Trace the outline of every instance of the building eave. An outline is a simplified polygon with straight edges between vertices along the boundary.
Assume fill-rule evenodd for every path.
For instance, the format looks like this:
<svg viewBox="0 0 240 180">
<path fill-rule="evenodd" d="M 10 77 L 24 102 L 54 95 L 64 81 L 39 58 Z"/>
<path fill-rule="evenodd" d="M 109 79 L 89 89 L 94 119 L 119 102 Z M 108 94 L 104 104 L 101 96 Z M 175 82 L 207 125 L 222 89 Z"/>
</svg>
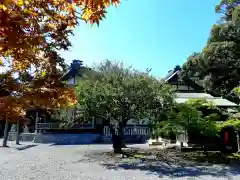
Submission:
<svg viewBox="0 0 240 180">
<path fill-rule="evenodd" d="M 165 82 L 169 82 L 172 78 L 180 72 L 180 70 L 178 70 L 176 71 L 168 77 L 166 79 L 165 77 Z"/>
</svg>

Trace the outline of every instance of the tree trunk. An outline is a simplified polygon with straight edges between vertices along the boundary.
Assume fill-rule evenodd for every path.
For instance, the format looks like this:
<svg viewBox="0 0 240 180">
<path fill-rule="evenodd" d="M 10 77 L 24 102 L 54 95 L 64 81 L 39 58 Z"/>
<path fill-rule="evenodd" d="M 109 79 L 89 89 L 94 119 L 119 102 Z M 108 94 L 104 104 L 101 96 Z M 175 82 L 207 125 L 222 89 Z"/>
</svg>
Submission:
<svg viewBox="0 0 240 180">
<path fill-rule="evenodd" d="M 126 148 L 126 145 L 124 143 L 124 135 L 123 130 L 126 125 L 127 121 L 127 120 L 122 121 L 124 122 L 119 123 L 118 127 L 116 128 L 115 128 L 111 125 L 109 124 L 110 131 L 112 135 L 112 139 L 113 147 L 115 153 L 120 153 L 122 152 L 122 148 Z"/>
<path fill-rule="evenodd" d="M 16 126 L 16 144 L 19 145 L 20 144 L 19 142 L 20 136 L 19 138 L 20 134 L 19 130 L 20 130 L 19 120 L 18 119 Z"/>
<path fill-rule="evenodd" d="M 35 123 L 35 131 L 36 135 L 38 132 L 37 125 L 38 127 L 39 116 L 39 112 L 38 108 L 36 112 Z"/>
<path fill-rule="evenodd" d="M 122 146 L 123 142 L 120 134 L 119 133 L 118 131 L 116 135 L 116 129 L 114 129 L 110 124 L 109 126 L 112 137 L 112 141 L 113 145 L 114 153 L 121 153 L 122 149 Z M 119 131 L 119 128 L 118 129 Z"/>
<path fill-rule="evenodd" d="M 121 136 L 119 135 L 114 134 L 112 137 L 113 146 L 114 152 L 115 153 L 121 153 L 122 151 L 123 142 Z"/>
<path fill-rule="evenodd" d="M 7 147 L 8 131 L 8 123 L 7 116 L 5 120 L 5 124 L 4 133 L 3 142 L 2 146 L 5 147 Z"/>
<path fill-rule="evenodd" d="M 122 122 L 124 123 L 120 123 L 119 126 L 119 134 L 122 142 L 121 143 L 122 147 L 121 145 L 122 148 L 127 148 L 126 144 L 124 142 L 124 128 L 126 124 L 127 123 Z"/>
</svg>

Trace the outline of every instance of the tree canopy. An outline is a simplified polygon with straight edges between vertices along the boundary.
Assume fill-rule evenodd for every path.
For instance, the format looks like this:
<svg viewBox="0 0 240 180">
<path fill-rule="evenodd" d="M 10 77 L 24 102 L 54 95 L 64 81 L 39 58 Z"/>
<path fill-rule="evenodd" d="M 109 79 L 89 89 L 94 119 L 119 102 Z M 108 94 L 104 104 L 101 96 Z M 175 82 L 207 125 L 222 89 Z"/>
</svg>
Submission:
<svg viewBox="0 0 240 180">
<path fill-rule="evenodd" d="M 4 116 L 6 115 L 5 111 L 14 112 L 19 116 L 30 106 L 39 106 L 56 107 L 67 106 L 75 103 L 76 97 L 74 91 L 61 82 L 61 74 L 58 69 L 65 66 L 64 60 L 58 53 L 59 50 L 68 50 L 72 46 L 68 36 L 73 34 L 73 29 L 79 24 L 80 20 L 94 24 L 98 24 L 105 16 L 106 12 L 106 8 L 113 4 L 118 5 L 120 0 L 70 0 L 66 1 L 62 0 L 27 0 L 3 0 L 0 5 L 0 22 L 1 26 L 0 33 L 0 64 L 1 68 L 0 75 L 0 91 L 8 91 L 10 96 L 1 97 L 1 106 L 5 107 L 0 109 L 0 114 Z M 8 111 L 6 107 L 10 108 Z"/>
<path fill-rule="evenodd" d="M 200 84 L 208 90 L 212 92 L 217 95 L 225 96 L 232 92 L 234 88 L 239 86 L 240 80 L 239 76 L 240 70 L 240 29 L 240 0 L 222 0 L 216 8 L 217 13 L 223 13 L 223 17 L 221 22 L 213 26 L 207 43 L 202 52 L 194 54 L 188 58 L 187 62 L 183 65 L 183 69 L 182 76 L 185 77 L 192 78 L 196 82 Z"/>
<path fill-rule="evenodd" d="M 240 1 L 238 0 L 220 0 L 219 4 L 215 7 L 217 13 L 219 13 L 223 14 L 223 15 L 222 19 L 226 21 L 231 21 L 233 17 L 234 18 L 237 18 L 236 13 L 235 15 L 236 11 L 234 12 L 235 9 L 240 5 Z"/>
<path fill-rule="evenodd" d="M 77 88 L 78 104 L 85 108 L 86 117 L 100 117 L 106 120 L 121 122 L 124 124 L 130 119 L 155 118 L 162 112 L 170 107 L 173 102 L 173 93 L 170 87 L 163 82 L 149 75 L 149 72 L 141 72 L 128 68 L 124 68 L 122 63 L 106 61 L 98 67 L 96 71 L 100 73 L 99 79 L 93 79 L 86 77 L 78 82 Z"/>
<path fill-rule="evenodd" d="M 80 107 L 83 108 L 83 114 L 86 119 L 93 118 L 100 118 L 106 122 L 109 125 L 110 129 L 114 129 L 113 136 L 115 131 L 121 134 L 124 127 L 125 127 L 128 120 L 133 119 L 139 120 L 146 118 L 150 121 L 157 119 L 160 116 L 165 114 L 172 106 L 174 102 L 172 89 L 162 81 L 150 76 L 148 71 L 144 72 L 140 72 L 130 68 L 125 68 L 122 63 L 107 61 L 105 61 L 97 67 L 95 71 L 99 73 L 98 78 L 85 77 L 79 81 L 76 89 L 78 102 Z"/>
<path fill-rule="evenodd" d="M 156 125 L 156 129 L 155 131 L 156 135 L 162 134 L 168 136 L 172 133 L 176 135 L 181 134 L 188 134 L 193 135 L 191 134 L 197 135 L 197 134 L 208 137 L 212 137 L 216 136 L 216 135 L 219 130 L 218 122 L 221 118 L 219 114 L 215 112 L 210 111 L 216 108 L 214 104 L 210 103 L 205 100 L 190 100 L 185 103 L 176 104 L 174 108 L 171 112 L 168 113 L 168 117 L 162 121 L 159 121 Z M 208 112 L 206 111 L 209 110 Z"/>
</svg>

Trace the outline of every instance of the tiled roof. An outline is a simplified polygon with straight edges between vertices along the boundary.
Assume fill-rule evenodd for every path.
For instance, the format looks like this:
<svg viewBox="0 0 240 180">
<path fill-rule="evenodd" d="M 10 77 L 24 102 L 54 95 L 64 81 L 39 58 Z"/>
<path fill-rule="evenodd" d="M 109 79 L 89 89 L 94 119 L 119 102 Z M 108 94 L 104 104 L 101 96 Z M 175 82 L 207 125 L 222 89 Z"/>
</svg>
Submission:
<svg viewBox="0 0 240 180">
<path fill-rule="evenodd" d="M 205 93 L 176 93 L 176 96 L 179 98 L 192 98 L 196 99 L 201 98 L 215 98 L 209 94 Z"/>
<path fill-rule="evenodd" d="M 165 82 L 167 82 L 173 77 L 181 71 L 179 70 L 175 71 L 174 73 L 174 71 L 168 74 L 166 78 L 165 77 Z"/>
<path fill-rule="evenodd" d="M 82 65 L 82 61 L 78 60 L 73 60 L 70 67 L 69 66 L 69 70 L 62 76 L 62 80 L 67 80 L 74 77 L 79 76 L 81 76 L 80 69 L 87 68 L 83 66 Z"/>
<path fill-rule="evenodd" d="M 213 92 L 210 92 L 203 88 L 202 86 L 191 79 L 189 78 L 190 79 L 185 80 L 187 79 L 183 80 L 188 83 L 186 84 L 191 84 L 190 86 L 195 89 L 198 90 L 203 90 L 208 93 L 177 93 L 177 96 L 176 101 L 180 103 L 182 103 L 187 101 L 190 99 L 205 99 L 213 101 L 217 106 L 227 106 L 238 107 L 238 105 L 228 100 L 221 97 L 215 97 L 218 95 Z M 168 75 L 164 78 L 165 80 L 165 82 L 169 82 L 169 83 L 176 77 L 174 76 L 179 74 L 181 70 L 180 66 L 176 66 L 173 70 L 169 71 Z"/>
<path fill-rule="evenodd" d="M 176 93 L 176 96 L 175 101 L 178 103 L 184 103 L 188 101 L 188 100 L 195 99 L 205 99 L 210 102 L 212 102 L 217 106 L 223 106 L 234 107 L 238 107 L 238 105 L 232 102 L 228 101 L 228 100 L 221 97 L 214 97 L 206 93 Z"/>
<path fill-rule="evenodd" d="M 238 105 L 234 103 L 229 101 L 229 100 L 219 97 L 220 98 L 214 98 L 214 101 L 213 99 L 214 104 L 216 104 L 218 106 L 228 106 L 231 107 L 229 106 L 237 107 Z"/>
<path fill-rule="evenodd" d="M 167 75 L 164 79 L 166 82 L 169 81 L 173 76 L 174 78 L 174 74 L 175 75 L 179 72 L 180 72 L 181 69 L 179 65 L 177 65 L 174 69 L 169 71 Z"/>
<path fill-rule="evenodd" d="M 169 70 L 171 71 L 168 71 L 168 73 L 164 78 L 165 80 L 170 77 L 173 73 L 173 70 Z"/>
</svg>

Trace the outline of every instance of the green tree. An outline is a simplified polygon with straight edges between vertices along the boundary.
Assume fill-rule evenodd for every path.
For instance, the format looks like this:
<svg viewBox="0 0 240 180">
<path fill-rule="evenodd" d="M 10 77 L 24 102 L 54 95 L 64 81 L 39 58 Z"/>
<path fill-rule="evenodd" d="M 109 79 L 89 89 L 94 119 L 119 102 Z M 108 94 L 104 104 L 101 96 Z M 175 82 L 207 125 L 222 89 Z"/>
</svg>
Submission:
<svg viewBox="0 0 240 180">
<path fill-rule="evenodd" d="M 231 18 L 236 18 L 236 10 L 234 13 L 234 11 L 240 4 L 240 0 L 221 0 L 217 6 L 216 5 L 216 9 L 215 7 L 217 13 L 219 13 L 223 14 L 222 20 L 225 21 L 230 21 L 233 19 Z"/>
<path fill-rule="evenodd" d="M 158 132 L 162 132 L 167 134 L 174 131 L 175 135 L 183 134 L 187 133 L 188 130 L 194 127 L 197 127 L 199 123 L 201 120 L 201 112 L 196 109 L 195 107 L 187 105 L 188 104 L 182 103 L 176 105 L 175 110 L 171 111 L 168 116 L 168 118 L 164 121 L 160 121 L 159 123 L 160 131 Z"/>
<path fill-rule="evenodd" d="M 191 56 L 188 57 L 187 61 L 183 64 L 181 74 L 181 78 L 183 79 L 187 78 L 185 79 L 191 78 L 193 80 L 198 81 L 202 79 L 204 77 L 202 77 L 205 73 L 206 70 L 205 69 L 204 58 L 202 53 L 198 53 L 194 52 Z M 199 69 L 200 68 L 202 69 Z"/>
<path fill-rule="evenodd" d="M 141 72 L 134 70 L 131 68 L 124 68 L 122 63 L 106 61 L 96 67 L 96 70 L 99 74 L 98 78 L 83 77 L 78 83 L 76 89 L 79 106 L 83 107 L 83 115 L 86 120 L 90 118 L 100 118 L 105 121 L 109 125 L 112 135 L 113 147 L 116 152 L 120 152 L 123 145 L 123 129 L 126 125 L 129 119 L 135 119 L 139 120 L 146 117 L 150 121 L 154 120 L 159 116 L 163 116 L 172 106 L 174 102 L 173 97 L 173 93 L 169 86 L 163 82 L 149 75 L 149 72 Z"/>
<path fill-rule="evenodd" d="M 208 90 L 216 94 L 216 95 L 227 96 L 235 87 L 239 86 L 240 80 L 239 74 L 240 72 L 240 20 L 239 16 L 240 14 L 240 0 L 222 0 L 216 8 L 217 13 L 224 13 L 223 17 L 221 22 L 213 26 L 211 31 L 210 36 L 205 47 L 201 53 L 195 53 L 192 57 L 191 55 L 185 64 L 184 64 L 182 73 L 183 77 L 191 78 L 204 87 Z"/>
<path fill-rule="evenodd" d="M 211 110 L 215 107 L 214 104 L 208 102 L 204 100 L 190 100 L 185 103 L 176 104 L 175 108 L 169 113 L 168 112 L 168 117 L 165 121 L 160 121 L 156 127 L 158 128 L 158 132 L 161 133 L 168 134 L 174 132 L 176 136 L 177 135 L 183 134 L 187 134 L 191 137 L 194 133 L 194 135 L 199 134 L 198 136 L 202 138 L 206 137 L 209 138 L 214 137 L 217 135 L 218 131 L 217 125 L 219 124 L 216 122 L 220 120 L 220 116 L 216 113 L 211 113 L 213 112 Z M 201 139 L 201 145 L 204 146 L 205 140 Z M 207 110 L 209 110 L 208 114 Z"/>
</svg>

